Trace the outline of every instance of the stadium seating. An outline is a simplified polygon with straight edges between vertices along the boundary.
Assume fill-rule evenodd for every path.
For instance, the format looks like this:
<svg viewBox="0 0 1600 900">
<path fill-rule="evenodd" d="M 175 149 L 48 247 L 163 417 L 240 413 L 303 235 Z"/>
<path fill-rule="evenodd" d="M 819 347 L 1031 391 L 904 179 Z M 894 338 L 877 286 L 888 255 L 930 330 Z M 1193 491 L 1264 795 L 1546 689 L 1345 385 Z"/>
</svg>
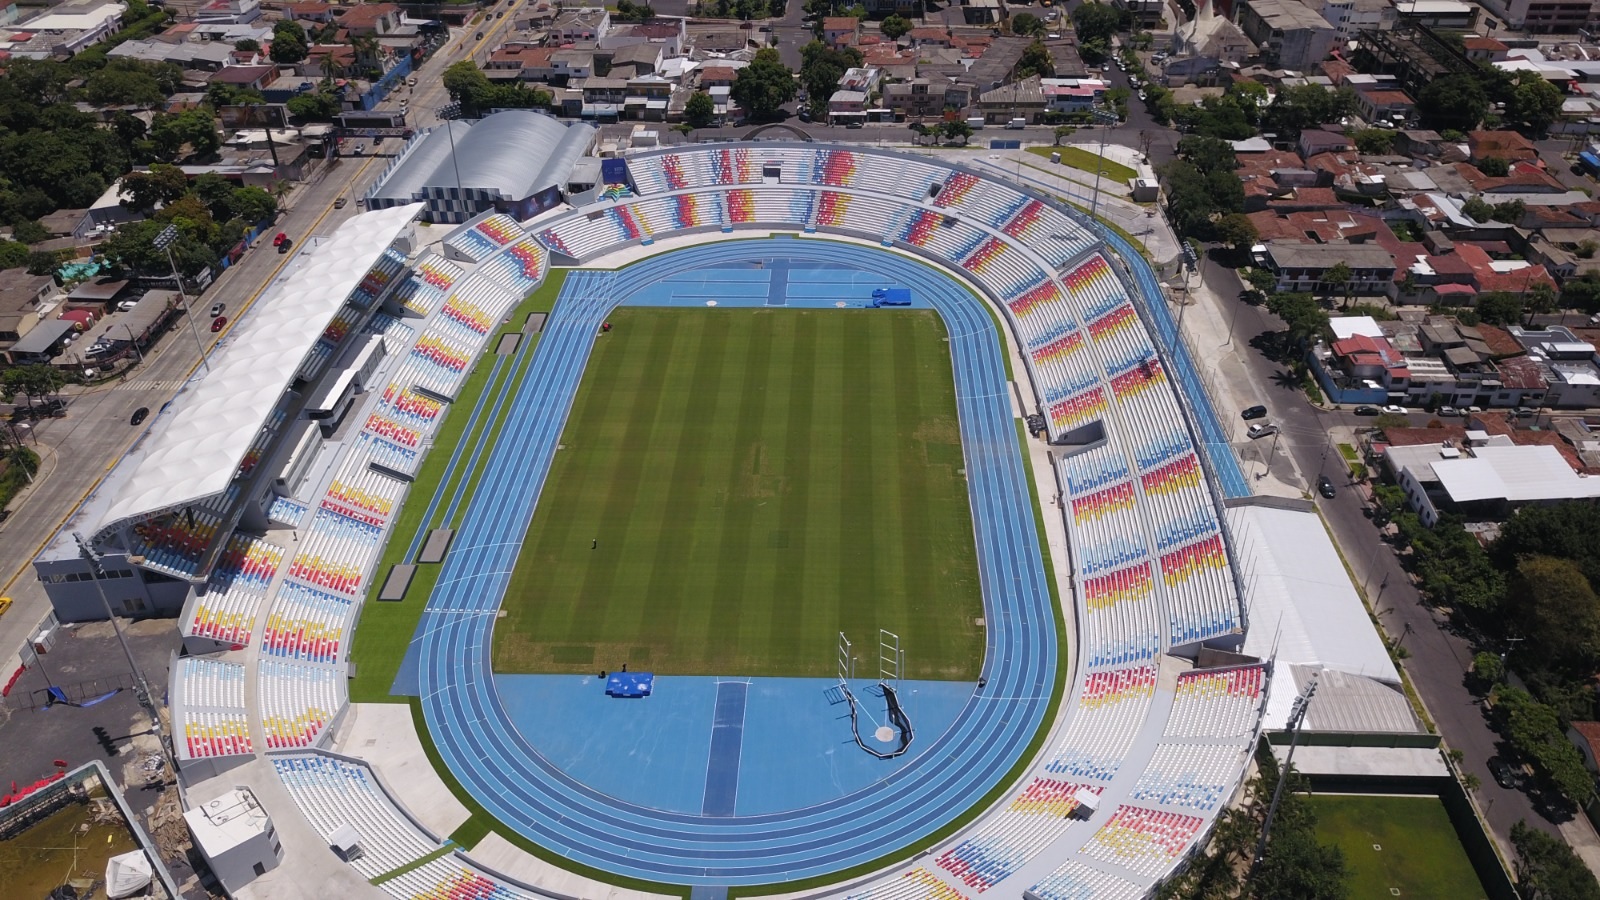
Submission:
<svg viewBox="0 0 1600 900">
<path fill-rule="evenodd" d="M 278 591 L 263 632 L 262 651 L 271 656 L 307 662 L 334 664 L 340 662 L 345 633 L 354 620 L 354 607 L 349 599 L 304 585 L 292 582 L 286 584 Z"/>
<path fill-rule="evenodd" d="M 1139 900 L 1147 894 L 1145 888 L 1074 860 L 1070 860 L 1028 889 L 1029 893 L 1040 900 Z"/>
<path fill-rule="evenodd" d="M 942 880 L 927 868 L 918 868 L 880 883 L 865 891 L 850 894 L 848 900 L 966 900 L 967 895 Z"/>
<path fill-rule="evenodd" d="M 1233 745 L 1163 743 L 1159 745 L 1130 795 L 1131 800 L 1141 803 L 1209 812 L 1217 809 L 1238 781 L 1242 772 L 1244 747 Z"/>
<path fill-rule="evenodd" d="M 307 508 L 291 498 L 279 495 L 275 497 L 267 513 L 269 519 L 283 525 L 298 527 L 307 512 Z"/>
<path fill-rule="evenodd" d="M 363 277 L 351 295 L 350 302 L 355 306 L 364 310 L 370 308 L 402 273 L 406 266 L 406 257 L 390 247 L 379 258 Z"/>
<path fill-rule="evenodd" d="M 1178 679 L 1175 698 L 1164 736 L 1168 738 L 1200 737 L 1219 738 L 1239 738 L 1253 734 L 1260 715 L 1266 679 L 1264 666 L 1248 666 L 1185 673 Z"/>
<path fill-rule="evenodd" d="M 350 597 L 359 596 L 365 571 L 374 558 L 382 530 L 373 525 L 335 511 L 324 504 L 315 514 L 309 527 L 300 540 L 301 548 L 288 567 L 287 575 L 313 586 L 318 586 Z"/>
<path fill-rule="evenodd" d="M 209 581 L 207 592 L 196 597 L 184 634 L 241 646 L 249 644 L 261 603 L 282 562 L 283 548 L 262 539 L 236 533 L 229 540 Z"/>
<path fill-rule="evenodd" d="M 438 845 L 424 836 L 389 800 L 365 766 L 315 754 L 293 754 L 272 758 L 273 765 L 279 777 L 301 811 L 326 842 L 342 825 L 351 825 L 360 835 L 360 844 L 364 853 L 349 864 L 364 877 L 371 878 L 411 863 L 438 849 Z"/>
<path fill-rule="evenodd" d="M 936 865 L 967 886 L 982 892 L 1014 873 L 1042 852 L 1073 824 L 1072 814 L 1078 805 L 1077 792 L 1084 788 L 1099 795 L 1101 789 L 1059 780 L 1035 777 L 1012 801 L 1004 811 L 987 818 L 977 832 L 937 858 Z"/>
<path fill-rule="evenodd" d="M 245 671 L 242 665 L 195 657 L 186 657 L 177 661 L 175 693 L 170 699 L 177 756 L 185 760 L 249 754 L 253 751 L 245 706 L 244 687 Z"/>
<path fill-rule="evenodd" d="M 1146 877 L 1155 878 L 1163 874 L 1188 851 L 1204 822 L 1198 817 L 1172 812 L 1159 811 L 1137 806 L 1124 805 L 1117 808 L 1109 820 L 1090 840 L 1081 851 L 1084 856 L 1115 864 Z"/>
<path fill-rule="evenodd" d="M 301 664 L 264 657 L 258 664 L 258 703 L 267 750 L 301 748 L 313 745 L 344 703 L 343 672 L 327 666 Z"/>
<path fill-rule="evenodd" d="M 1065 733 L 1053 749 L 1045 767 L 1051 773 L 1108 782 L 1115 776 L 1147 716 L 1155 693 L 1156 671 L 1154 666 L 1145 665 L 1114 670 L 1092 672 L 1086 678 Z"/>
</svg>

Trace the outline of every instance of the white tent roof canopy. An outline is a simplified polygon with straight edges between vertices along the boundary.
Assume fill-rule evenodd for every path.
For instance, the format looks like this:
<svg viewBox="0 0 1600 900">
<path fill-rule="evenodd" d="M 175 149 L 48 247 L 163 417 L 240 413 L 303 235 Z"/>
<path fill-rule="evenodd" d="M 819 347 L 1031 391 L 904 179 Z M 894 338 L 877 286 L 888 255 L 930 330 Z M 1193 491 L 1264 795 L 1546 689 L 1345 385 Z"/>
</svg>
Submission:
<svg viewBox="0 0 1600 900">
<path fill-rule="evenodd" d="M 1400 677 L 1373 625 L 1319 516 L 1314 512 L 1260 505 L 1230 507 L 1228 515 L 1248 594 L 1250 623 L 1243 652 L 1263 659 L 1276 655 L 1278 663 L 1314 666 L 1362 676 L 1396 685 Z"/>
<path fill-rule="evenodd" d="M 210 356 L 210 369 L 178 395 L 151 433 L 123 458 L 71 527 L 93 534 L 122 521 L 190 504 L 220 492 L 228 486 L 249 448 L 317 340 L 375 261 L 402 233 L 424 206 L 418 203 L 360 214 L 343 224 L 333 236 L 304 251 L 299 261 L 254 304 L 221 348 Z"/>
</svg>

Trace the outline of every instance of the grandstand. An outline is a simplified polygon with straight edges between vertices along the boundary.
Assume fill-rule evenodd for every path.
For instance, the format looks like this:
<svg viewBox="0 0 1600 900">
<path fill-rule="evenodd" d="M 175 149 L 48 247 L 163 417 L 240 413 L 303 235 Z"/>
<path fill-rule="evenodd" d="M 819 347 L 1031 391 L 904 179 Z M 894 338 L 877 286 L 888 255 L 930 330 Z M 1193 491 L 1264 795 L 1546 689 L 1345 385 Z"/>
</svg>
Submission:
<svg viewBox="0 0 1600 900">
<path fill-rule="evenodd" d="M 850 237 L 932 261 L 974 287 L 994 307 L 1021 356 L 1017 384 L 1042 416 L 1061 503 L 1044 507 L 1068 534 L 1075 642 L 1061 729 L 992 812 L 918 859 L 836 893 L 868 899 L 990 897 L 1140 897 L 1193 850 L 1237 787 L 1273 681 L 1269 663 L 1195 668 L 1203 647 L 1238 651 L 1247 628 L 1245 594 L 1217 471 L 1238 465 L 1205 439 L 1180 388 L 1177 368 L 1134 267 L 1070 208 L 957 167 L 899 153 L 774 142 L 670 148 L 626 157 L 627 184 L 584 205 L 520 222 L 501 212 L 474 217 L 431 247 L 411 248 L 406 232 L 417 205 L 358 216 L 360 239 L 336 235 L 325 244 L 359 265 L 312 266 L 284 283 L 315 301 L 287 316 L 289 294 L 270 294 L 241 321 L 279 334 L 269 359 L 234 341 L 185 391 L 36 564 L 65 619 L 91 618 L 70 531 L 83 531 L 113 571 L 127 572 L 180 617 L 189 646 L 234 653 L 223 661 L 184 659 L 173 675 L 174 723 L 194 739 L 186 762 L 269 753 L 276 776 L 319 835 L 358 822 L 370 854 L 351 864 L 366 879 L 431 859 L 378 887 L 393 896 L 524 896 L 517 888 L 466 865 L 397 806 L 367 765 L 324 753 L 348 704 L 349 642 L 410 483 L 470 369 L 514 304 L 543 282 L 552 264 L 582 265 L 671 236 L 774 229 Z M 325 446 L 284 387 L 295 377 L 337 379 L 349 348 L 365 335 L 384 346 L 343 442 Z M 739 864 L 755 844 L 724 822 L 711 829 L 689 821 L 662 858 L 718 851 Z M 767 883 L 773 876 L 696 875 L 642 852 L 627 876 L 690 884 Z M 859 851 L 871 860 L 904 846 L 914 835 L 888 826 Z M 270 391 L 241 389 L 235 364 L 270 373 Z M 589 798 L 600 816 L 610 800 Z"/>
</svg>

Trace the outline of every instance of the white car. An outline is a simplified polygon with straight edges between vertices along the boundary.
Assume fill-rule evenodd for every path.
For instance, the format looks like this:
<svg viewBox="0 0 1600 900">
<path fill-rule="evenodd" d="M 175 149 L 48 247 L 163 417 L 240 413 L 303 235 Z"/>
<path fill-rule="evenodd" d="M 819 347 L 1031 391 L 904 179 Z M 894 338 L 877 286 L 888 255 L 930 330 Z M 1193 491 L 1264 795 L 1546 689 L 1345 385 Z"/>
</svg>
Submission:
<svg viewBox="0 0 1600 900">
<path fill-rule="evenodd" d="M 1380 408 L 1384 414 L 1390 414 L 1405 415 L 1410 411 L 1405 407 L 1397 405 L 1387 405 Z"/>
<path fill-rule="evenodd" d="M 1279 428 L 1276 424 L 1270 423 L 1263 424 L 1257 423 L 1249 426 L 1247 430 L 1248 437 L 1253 440 L 1259 438 L 1278 433 Z"/>
</svg>

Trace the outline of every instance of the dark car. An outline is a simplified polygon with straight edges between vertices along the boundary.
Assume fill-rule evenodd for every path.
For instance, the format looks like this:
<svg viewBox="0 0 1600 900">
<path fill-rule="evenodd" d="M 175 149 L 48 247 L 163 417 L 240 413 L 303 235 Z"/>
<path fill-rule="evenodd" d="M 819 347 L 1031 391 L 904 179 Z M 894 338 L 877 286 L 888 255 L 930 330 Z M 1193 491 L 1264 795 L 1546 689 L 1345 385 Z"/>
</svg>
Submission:
<svg viewBox="0 0 1600 900">
<path fill-rule="evenodd" d="M 1247 421 L 1265 417 L 1268 411 L 1264 405 L 1255 405 L 1242 411 L 1241 418 Z"/>
<path fill-rule="evenodd" d="M 140 407 L 131 415 L 130 422 L 130 426 L 137 426 L 145 420 L 149 413 L 148 407 Z"/>
<path fill-rule="evenodd" d="M 1354 410 L 1354 414 L 1358 416 L 1377 416 L 1381 414 L 1379 407 L 1368 405 L 1357 406 Z"/>
<path fill-rule="evenodd" d="M 277 245 L 278 253 L 281 255 L 289 252 L 293 245 L 292 239 L 286 238 Z"/>
<path fill-rule="evenodd" d="M 212 323 L 210 328 L 211 332 L 216 333 L 221 331 L 226 325 L 228 320 L 224 315 L 216 318 Z"/>
<path fill-rule="evenodd" d="M 1318 492 L 1325 498 L 1333 498 L 1336 492 L 1334 485 L 1330 478 L 1326 474 L 1318 477 L 1317 488 Z"/>
<path fill-rule="evenodd" d="M 476 39 L 481 41 L 484 37 L 484 33 L 480 31 L 476 33 Z"/>
<path fill-rule="evenodd" d="M 1488 762 L 1488 766 L 1495 781 L 1503 788 L 1514 789 L 1518 787 L 1518 779 L 1514 767 L 1504 760 L 1499 758 L 1491 758 Z"/>
</svg>

